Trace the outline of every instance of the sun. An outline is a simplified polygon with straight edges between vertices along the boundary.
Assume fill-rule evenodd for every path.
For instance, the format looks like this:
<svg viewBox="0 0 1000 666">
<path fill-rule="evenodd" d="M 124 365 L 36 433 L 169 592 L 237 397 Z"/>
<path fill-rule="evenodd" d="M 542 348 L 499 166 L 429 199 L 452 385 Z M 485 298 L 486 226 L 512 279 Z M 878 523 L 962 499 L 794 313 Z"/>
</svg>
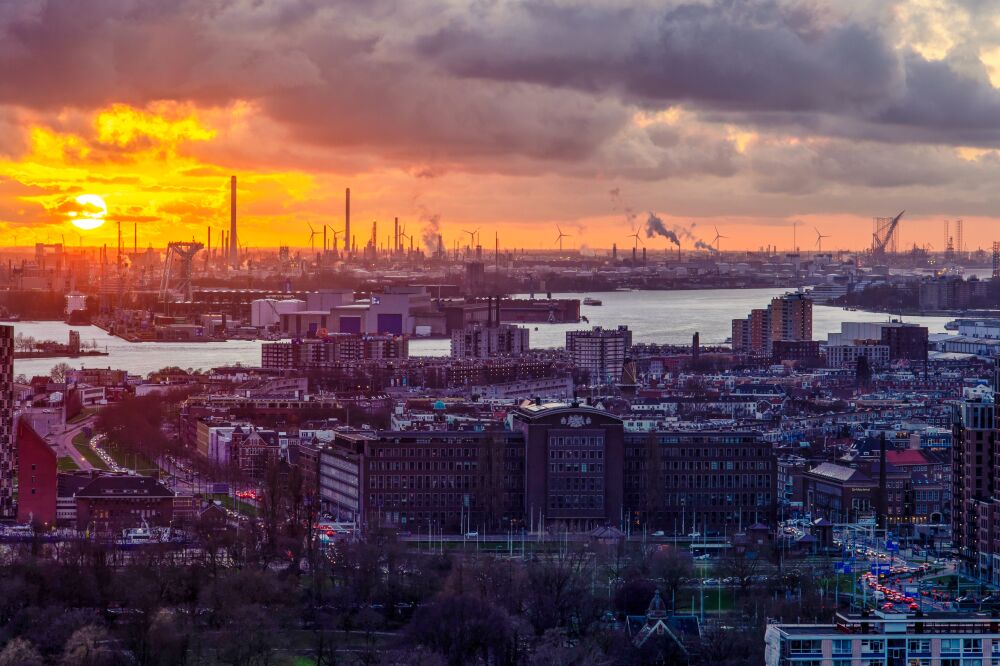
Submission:
<svg viewBox="0 0 1000 666">
<path fill-rule="evenodd" d="M 108 211 L 107 206 L 103 198 L 95 194 L 83 194 L 75 198 L 76 203 L 80 205 L 80 209 L 68 213 L 74 226 L 84 230 L 93 230 L 103 225 Z"/>
</svg>

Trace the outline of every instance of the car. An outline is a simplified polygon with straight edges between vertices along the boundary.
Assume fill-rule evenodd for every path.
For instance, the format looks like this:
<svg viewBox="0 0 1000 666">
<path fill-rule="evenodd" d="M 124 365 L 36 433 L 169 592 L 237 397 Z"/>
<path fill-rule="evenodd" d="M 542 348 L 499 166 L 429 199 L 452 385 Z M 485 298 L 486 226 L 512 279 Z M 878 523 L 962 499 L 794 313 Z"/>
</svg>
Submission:
<svg viewBox="0 0 1000 666">
<path fill-rule="evenodd" d="M 699 555 L 694 557 L 693 559 L 696 560 L 706 560 L 710 559 L 711 556 L 709 554 L 705 553 L 706 554 Z"/>
<path fill-rule="evenodd" d="M 652 533 L 653 538 L 654 537 L 664 537 L 666 533 L 662 530 L 657 530 Z"/>
<path fill-rule="evenodd" d="M 687 536 L 692 539 L 701 537 L 702 536 L 700 532 L 695 531 L 688 534 Z"/>
<path fill-rule="evenodd" d="M 480 537 L 478 531 L 468 531 L 465 535 L 466 538 L 476 538 Z"/>
<path fill-rule="evenodd" d="M 916 611 L 920 610 L 920 608 L 919 604 L 915 603 L 911 603 L 908 607 L 910 611 Z"/>
<path fill-rule="evenodd" d="M 894 606 L 892 603 L 885 603 L 881 608 L 882 610 L 887 612 L 893 610 Z"/>
</svg>

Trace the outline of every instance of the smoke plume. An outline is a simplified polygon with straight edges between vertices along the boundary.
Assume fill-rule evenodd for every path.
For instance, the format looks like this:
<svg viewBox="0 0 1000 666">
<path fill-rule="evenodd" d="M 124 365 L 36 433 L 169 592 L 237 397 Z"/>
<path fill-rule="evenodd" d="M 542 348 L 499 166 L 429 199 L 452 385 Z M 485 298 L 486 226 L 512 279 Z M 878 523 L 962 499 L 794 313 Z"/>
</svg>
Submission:
<svg viewBox="0 0 1000 666">
<path fill-rule="evenodd" d="M 658 235 L 666 238 L 679 247 L 680 247 L 680 242 L 678 237 L 674 230 L 667 229 L 661 218 L 654 213 L 650 211 L 645 227 L 645 233 L 647 238 L 653 238 Z"/>
<path fill-rule="evenodd" d="M 420 217 L 425 223 L 421 234 L 421 238 L 428 255 L 434 255 L 438 250 L 438 241 L 440 233 L 440 214 L 430 214 L 425 211 Z"/>
</svg>

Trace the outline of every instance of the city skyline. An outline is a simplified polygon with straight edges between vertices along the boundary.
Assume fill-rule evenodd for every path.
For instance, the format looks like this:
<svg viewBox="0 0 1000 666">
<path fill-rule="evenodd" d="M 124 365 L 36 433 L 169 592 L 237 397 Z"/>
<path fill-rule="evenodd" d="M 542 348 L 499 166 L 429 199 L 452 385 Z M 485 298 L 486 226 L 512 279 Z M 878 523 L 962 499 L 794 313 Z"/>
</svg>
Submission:
<svg viewBox="0 0 1000 666">
<path fill-rule="evenodd" d="M 396 216 L 417 239 L 438 228 L 449 248 L 468 239 L 463 229 L 482 228 L 484 246 L 523 247 L 571 250 L 631 248 L 633 228 L 651 251 L 674 249 L 665 237 L 644 234 L 651 212 L 669 228 L 689 231 L 681 246 L 694 251 L 696 241 L 730 250 L 761 248 L 817 250 L 854 250 L 871 246 L 872 218 L 905 211 L 898 247 L 920 245 L 943 251 L 942 221 L 963 218 L 966 249 L 989 249 L 1000 200 L 994 190 L 1000 134 L 1000 41 L 991 7 L 976 2 L 898 2 L 889 4 L 792 2 L 569 5 L 555 2 L 470 8 L 443 0 L 418 7 L 387 1 L 363 6 L 259 3 L 145 5 L 125 2 L 24 5 L 0 15 L 0 27 L 11 46 L 0 58 L 8 75 L 0 85 L 0 245 L 64 241 L 69 245 L 114 244 L 117 223 L 138 229 L 140 247 L 205 236 L 228 227 L 228 178 L 239 177 L 240 241 L 252 247 L 309 247 L 309 223 L 343 228 L 343 189 L 351 186 L 354 235 L 362 246 L 374 219 L 387 231 Z M 71 225 L 71 215 L 93 212 L 80 195 L 96 195 L 107 204 L 106 224 L 87 231 Z"/>
</svg>

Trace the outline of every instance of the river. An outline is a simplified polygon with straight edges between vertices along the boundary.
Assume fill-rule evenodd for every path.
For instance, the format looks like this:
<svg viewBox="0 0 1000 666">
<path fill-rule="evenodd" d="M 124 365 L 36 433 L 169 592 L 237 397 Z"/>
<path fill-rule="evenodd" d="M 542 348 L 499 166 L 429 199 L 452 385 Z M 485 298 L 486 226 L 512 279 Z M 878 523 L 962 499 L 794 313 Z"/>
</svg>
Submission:
<svg viewBox="0 0 1000 666">
<path fill-rule="evenodd" d="M 699 332 L 702 345 L 720 343 L 730 336 L 732 318 L 747 315 L 751 309 L 766 306 L 771 298 L 788 290 L 778 288 L 759 289 L 712 289 L 704 290 L 596 292 L 584 294 L 553 293 L 553 298 L 598 298 L 604 303 L 600 306 L 581 306 L 582 315 L 590 320 L 576 324 L 531 324 L 530 345 L 536 348 L 554 348 L 564 346 L 566 331 L 598 326 L 612 327 L 625 323 L 632 329 L 634 342 L 689 344 L 694 332 Z M 203 369 L 238 363 L 254 367 L 260 363 L 260 341 L 233 341 L 200 343 L 131 343 L 111 336 L 95 326 L 73 327 L 80 332 L 83 344 L 97 343 L 99 349 L 108 351 L 110 356 L 75 359 L 21 359 L 15 361 L 15 374 L 47 374 L 53 365 L 64 360 L 74 367 L 112 367 L 143 375 L 166 366 Z M 887 315 L 816 305 L 814 309 L 814 338 L 824 339 L 829 332 L 839 331 L 841 321 L 886 321 Z M 40 340 L 66 341 L 70 327 L 61 322 L 16 322 L 15 330 Z M 447 356 L 451 343 L 443 339 L 411 339 L 410 356 Z M 927 326 L 931 333 L 943 332 L 945 323 L 954 317 L 914 316 L 904 320 Z"/>
</svg>

